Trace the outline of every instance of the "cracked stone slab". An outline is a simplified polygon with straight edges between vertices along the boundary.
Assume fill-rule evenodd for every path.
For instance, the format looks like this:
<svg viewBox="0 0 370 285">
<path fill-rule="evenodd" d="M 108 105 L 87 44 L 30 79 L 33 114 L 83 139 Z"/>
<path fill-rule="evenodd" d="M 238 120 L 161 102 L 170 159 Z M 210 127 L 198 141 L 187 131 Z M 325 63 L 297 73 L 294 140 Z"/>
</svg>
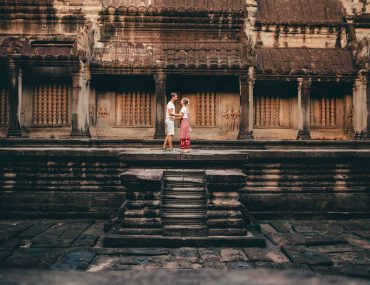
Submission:
<svg viewBox="0 0 370 285">
<path fill-rule="evenodd" d="M 280 233 L 289 233 L 293 230 L 288 222 L 281 221 L 275 220 L 277 221 L 271 221 L 270 223 L 274 229 L 275 229 Z"/>
<path fill-rule="evenodd" d="M 37 236 L 48 229 L 53 226 L 56 222 L 45 221 L 41 221 L 33 225 L 29 228 L 20 234 L 20 237 L 23 238 L 33 238 Z"/>
<path fill-rule="evenodd" d="M 93 221 L 85 221 L 87 222 L 65 223 L 61 222 L 56 224 L 32 240 L 32 247 L 49 248 L 47 247 L 53 248 L 70 247 L 73 243 L 86 229 L 90 227 Z"/>
<path fill-rule="evenodd" d="M 197 248 L 180 248 L 178 249 L 173 249 L 172 252 L 176 259 L 177 260 L 181 260 L 183 259 L 188 260 L 192 262 L 198 262 L 200 257 L 199 252 Z"/>
<path fill-rule="evenodd" d="M 7 259 L 12 253 L 13 251 L 21 245 L 21 243 L 19 239 L 13 239 L 5 242 L 0 246 L 0 263 Z"/>
<path fill-rule="evenodd" d="M 65 253 L 65 249 L 37 248 L 20 248 L 15 250 L 11 256 L 3 263 L 5 267 L 17 268 L 32 269 L 46 269 L 48 268 L 57 261 L 57 259 Z"/>
<path fill-rule="evenodd" d="M 243 250 L 242 249 L 232 248 L 224 248 L 226 249 L 222 249 L 220 253 L 221 257 L 221 259 L 225 262 L 245 261 L 248 261 L 248 259 Z"/>
<path fill-rule="evenodd" d="M 87 250 L 79 249 L 81 250 L 76 250 L 68 252 L 64 258 L 61 261 L 54 264 L 50 266 L 51 271 L 52 270 L 76 270 L 81 271 L 85 270 L 95 257 L 95 253 L 91 251 Z"/>
<path fill-rule="evenodd" d="M 294 263 L 312 265 L 310 266 L 329 265 L 327 266 L 333 265 L 333 263 L 331 259 L 326 255 L 312 251 L 306 250 L 308 249 L 293 247 L 285 246 L 281 248 L 283 251 Z"/>
</svg>

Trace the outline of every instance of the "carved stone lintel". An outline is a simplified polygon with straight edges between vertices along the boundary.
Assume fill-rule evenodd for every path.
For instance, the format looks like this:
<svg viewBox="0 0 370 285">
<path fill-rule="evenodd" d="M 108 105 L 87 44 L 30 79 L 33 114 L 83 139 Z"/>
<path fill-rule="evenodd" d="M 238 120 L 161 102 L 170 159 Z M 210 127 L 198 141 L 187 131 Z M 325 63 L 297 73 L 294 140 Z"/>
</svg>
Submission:
<svg viewBox="0 0 370 285">
<path fill-rule="evenodd" d="M 165 109 L 166 101 L 166 89 L 167 79 L 166 74 L 162 73 L 159 73 L 154 76 L 156 91 L 155 89 L 156 109 L 156 116 L 155 131 L 154 138 L 157 139 L 163 139 L 165 135 L 165 115 L 166 107 Z"/>
<path fill-rule="evenodd" d="M 22 137 L 21 122 L 21 110 L 20 105 L 21 107 L 22 85 L 22 72 L 20 68 L 15 64 L 13 60 L 10 60 L 8 63 L 9 72 L 8 70 L 9 82 L 8 93 L 9 115 L 8 124 L 7 137 Z"/>
</svg>

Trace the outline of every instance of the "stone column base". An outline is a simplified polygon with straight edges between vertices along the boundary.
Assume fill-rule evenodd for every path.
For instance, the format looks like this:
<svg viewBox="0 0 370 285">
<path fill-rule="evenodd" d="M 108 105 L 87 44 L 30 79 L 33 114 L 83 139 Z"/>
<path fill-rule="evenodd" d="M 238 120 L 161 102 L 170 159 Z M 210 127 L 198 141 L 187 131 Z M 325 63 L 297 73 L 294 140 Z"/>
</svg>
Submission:
<svg viewBox="0 0 370 285">
<path fill-rule="evenodd" d="M 243 134 L 239 134 L 237 139 L 240 140 L 253 140 L 254 138 L 253 131 L 248 131 L 247 133 Z"/>
<path fill-rule="evenodd" d="M 297 140 L 310 140 L 311 138 L 310 131 L 300 130 L 298 131 Z"/>
</svg>

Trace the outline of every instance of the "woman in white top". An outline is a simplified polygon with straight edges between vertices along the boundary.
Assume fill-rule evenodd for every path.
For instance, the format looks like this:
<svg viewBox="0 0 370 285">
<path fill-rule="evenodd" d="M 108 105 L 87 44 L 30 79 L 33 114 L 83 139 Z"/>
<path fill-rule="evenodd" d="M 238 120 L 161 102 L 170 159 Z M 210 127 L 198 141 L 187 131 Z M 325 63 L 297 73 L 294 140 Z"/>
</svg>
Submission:
<svg viewBox="0 0 370 285">
<path fill-rule="evenodd" d="M 189 111 L 189 99 L 184 97 L 181 101 L 181 109 L 180 114 L 176 114 L 175 116 L 181 120 L 180 129 L 180 148 L 181 152 L 190 152 L 190 133 L 191 129 Z"/>
</svg>

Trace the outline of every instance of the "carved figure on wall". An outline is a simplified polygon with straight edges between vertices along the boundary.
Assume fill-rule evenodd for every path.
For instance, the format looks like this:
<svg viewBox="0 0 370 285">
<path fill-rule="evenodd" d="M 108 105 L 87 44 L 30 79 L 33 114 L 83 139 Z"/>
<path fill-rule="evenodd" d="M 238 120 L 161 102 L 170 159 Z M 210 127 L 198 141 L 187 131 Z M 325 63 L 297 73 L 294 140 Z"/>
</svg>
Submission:
<svg viewBox="0 0 370 285">
<path fill-rule="evenodd" d="M 96 122 L 95 117 L 95 108 L 91 103 L 89 106 L 89 112 L 88 110 L 89 118 L 89 122 L 90 126 L 95 126 Z"/>
<path fill-rule="evenodd" d="M 345 132 L 348 133 L 352 133 L 353 131 L 353 107 L 352 103 L 345 115 Z"/>
<path fill-rule="evenodd" d="M 233 106 L 226 105 L 224 110 L 221 116 L 222 116 L 223 120 L 223 129 L 227 132 L 233 132 L 238 131 L 239 127 L 240 117 L 240 111 L 238 110 L 236 111 L 237 108 L 231 107 Z"/>
<path fill-rule="evenodd" d="M 88 21 L 85 25 L 79 28 L 77 36 L 77 54 L 82 58 L 80 59 L 84 62 L 88 62 L 91 58 L 93 56 L 94 44 L 94 36 L 95 32 L 92 28 L 92 22 Z"/>
<path fill-rule="evenodd" d="M 354 47 L 354 54 L 356 61 L 357 66 L 361 69 L 370 70 L 370 42 L 369 38 L 365 37 L 360 41 L 359 42 L 355 42 Z"/>
<path fill-rule="evenodd" d="M 230 118 L 229 107 L 230 106 L 226 105 L 225 109 L 222 114 L 223 122 L 223 127 L 225 131 L 228 131 L 229 129 L 229 120 Z"/>
<path fill-rule="evenodd" d="M 108 108 L 106 104 L 104 103 L 100 103 L 102 104 L 99 104 L 98 110 L 97 127 L 100 128 L 108 128 L 109 126 L 108 121 L 109 115 L 110 113 Z"/>
</svg>

